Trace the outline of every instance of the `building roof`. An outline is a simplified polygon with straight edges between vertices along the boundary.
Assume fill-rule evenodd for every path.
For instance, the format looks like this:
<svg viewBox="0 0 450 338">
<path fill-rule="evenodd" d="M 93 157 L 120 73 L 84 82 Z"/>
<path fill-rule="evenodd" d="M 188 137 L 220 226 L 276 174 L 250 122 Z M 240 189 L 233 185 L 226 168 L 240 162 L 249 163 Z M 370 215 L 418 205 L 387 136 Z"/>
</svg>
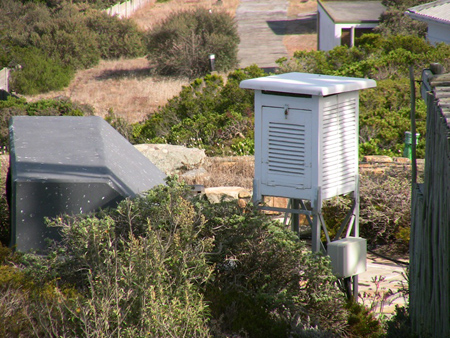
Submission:
<svg viewBox="0 0 450 338">
<path fill-rule="evenodd" d="M 382 5 L 381 1 L 361 1 L 357 0 L 353 1 L 319 1 L 318 2 L 335 23 L 358 23 L 369 22 L 378 23 L 380 15 L 387 9 Z"/>
<path fill-rule="evenodd" d="M 436 22 L 446 24 L 450 24 L 450 0 L 441 0 L 421 5 L 416 6 L 408 9 L 405 13 L 412 18 L 420 21 L 431 22 Z"/>
</svg>

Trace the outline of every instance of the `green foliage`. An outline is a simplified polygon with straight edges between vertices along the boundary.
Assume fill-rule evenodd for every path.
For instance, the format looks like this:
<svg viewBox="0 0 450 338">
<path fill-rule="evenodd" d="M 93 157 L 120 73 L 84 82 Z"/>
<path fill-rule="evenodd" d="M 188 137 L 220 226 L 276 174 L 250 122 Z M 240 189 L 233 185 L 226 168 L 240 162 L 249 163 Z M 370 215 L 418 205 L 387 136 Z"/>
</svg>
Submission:
<svg viewBox="0 0 450 338">
<path fill-rule="evenodd" d="M 15 72 L 16 78 L 13 89 L 24 94 L 31 94 L 60 89 L 67 85 L 73 77 L 73 70 L 87 68 L 97 64 L 101 58 L 114 58 L 143 56 L 145 52 L 144 36 L 130 20 L 109 16 L 105 13 L 95 10 L 85 1 L 73 1 L 69 2 L 56 0 L 29 2 L 5 0 L 0 3 L 0 11 L 10 14 L 0 17 L 0 24 L 2 36 L 0 40 L 0 67 L 13 67 L 20 65 L 22 69 Z M 88 1 L 93 4 L 107 3 L 104 1 Z"/>
<path fill-rule="evenodd" d="M 421 37 L 425 37 L 427 30 L 427 23 L 412 19 L 404 13 L 408 8 L 429 2 L 428 0 L 383 0 L 382 3 L 387 9 L 380 17 L 380 23 L 375 29 L 375 31 L 380 33 L 385 36 L 394 35 L 411 35 Z"/>
<path fill-rule="evenodd" d="M 8 331 L 17 335 L 117 337 L 203 337 L 245 334 L 249 337 L 328 337 L 344 332 L 348 325 L 344 297 L 335 284 L 336 278 L 332 275 L 328 258 L 310 253 L 292 232 L 285 230 L 282 225 L 249 208 L 241 209 L 234 204 L 224 203 L 214 205 L 194 197 L 189 187 L 169 179 L 166 186 L 160 186 L 133 200 L 123 200 L 116 209 L 100 211 L 92 215 L 62 216 L 48 223 L 61 229 L 63 240 L 50 248 L 47 257 L 28 254 L 12 259 L 9 253 L 0 253 L 2 274 L 0 280 L 0 321 Z"/>
<path fill-rule="evenodd" d="M 0 181 L 0 263 L 3 261 L 2 256 L 2 248 L 3 250 L 2 244 L 6 246 L 10 244 L 10 216 L 9 207 L 7 202 L 6 191 L 6 181 L 1 174 Z"/>
<path fill-rule="evenodd" d="M 297 51 L 291 60 L 283 59 L 279 60 L 280 72 L 295 71 L 320 74 L 361 77 L 367 77 L 377 80 L 391 79 L 396 80 L 409 77 L 409 66 L 413 66 L 417 70 L 421 70 L 433 62 L 441 62 L 444 66 L 449 65 L 450 46 L 442 44 L 433 47 L 421 38 L 412 36 L 394 36 L 384 37 L 374 34 L 369 34 L 357 39 L 356 46 L 351 48 L 343 46 L 338 46 L 329 51 Z"/>
<path fill-rule="evenodd" d="M 377 87 L 369 90 L 362 91 L 360 97 L 360 155 L 372 155 L 403 156 L 405 136 L 405 132 L 411 130 L 410 123 L 410 84 L 407 78 L 400 80 L 390 80 L 378 81 Z M 416 132 L 421 135 L 417 146 L 417 157 L 422 159 L 425 155 L 426 113 L 426 107 L 425 102 L 419 97 L 419 88 L 416 88 L 416 113 L 415 117 L 416 123 Z"/>
<path fill-rule="evenodd" d="M 410 320 L 409 309 L 408 307 L 403 307 L 395 306 L 395 312 L 392 318 L 386 322 L 387 327 L 386 338 L 416 338 L 417 336 L 412 333 L 412 329 Z"/>
<path fill-rule="evenodd" d="M 235 333 L 244 332 L 250 337 L 279 337 L 298 336 L 306 329 L 317 326 L 324 331 L 339 333 L 345 328 L 346 312 L 343 308 L 344 297 L 336 287 L 335 278 L 331 272 L 328 258 L 310 253 L 292 232 L 287 230 L 278 222 L 271 221 L 267 216 L 256 212 L 251 207 L 242 211 L 235 203 L 223 203 L 219 205 L 197 202 L 206 220 L 207 237 L 214 237 L 215 249 L 209 257 L 215 268 L 214 277 L 207 283 L 206 296 L 210 303 L 213 318 L 220 319 L 219 323 L 223 332 Z"/>
<path fill-rule="evenodd" d="M 40 291 L 41 299 L 29 298 L 25 307 L 27 319 L 36 325 L 33 330 L 45 336 L 120 337 L 208 337 L 208 308 L 199 289 L 210 278 L 212 269 L 207 263 L 205 254 L 212 250 L 212 239 L 200 235 L 204 226 L 204 221 L 186 198 L 190 192 L 189 188 L 169 182 L 169 186 L 157 188 L 134 200 L 125 200 L 115 209 L 100 212 L 96 215 L 66 216 L 54 219 L 48 225 L 60 228 L 63 240 L 52 248 L 46 257 L 26 255 L 22 258 L 23 270 L 29 280 L 36 284 L 36 290 L 48 290 L 48 298 Z M 0 317 L 5 318 L 4 312 Z"/>
<path fill-rule="evenodd" d="M 80 20 L 80 14 L 73 8 L 68 8 L 67 10 L 58 12 L 61 14 L 51 20 L 36 27 L 30 38 L 31 43 L 55 60 L 59 60 L 66 66 L 76 69 L 82 69 L 89 68 L 97 64 L 100 59 L 100 51 L 98 47 L 96 37 L 85 24 L 85 20 Z"/>
<path fill-rule="evenodd" d="M 11 58 L 11 62 L 20 66 L 12 72 L 11 87 L 12 90 L 23 94 L 31 95 L 60 89 L 67 86 L 72 78 L 74 73 L 71 67 L 65 66 L 60 61 L 49 58 L 37 48 L 32 47 L 30 48 L 23 48 L 15 49 Z"/>
<path fill-rule="evenodd" d="M 384 331 L 382 326 L 380 322 L 365 306 L 358 303 L 352 300 L 347 302 L 346 307 L 350 313 L 348 320 L 349 327 L 347 332 L 350 337 L 363 337 L 374 338 L 383 337 Z"/>
<path fill-rule="evenodd" d="M 136 130 L 134 142 L 143 143 L 148 142 L 161 143 L 180 144 L 190 147 L 198 147 L 206 149 L 208 154 L 226 154 L 233 153 L 242 155 L 253 153 L 253 113 L 253 92 L 239 88 L 239 83 L 245 79 L 264 75 L 262 70 L 255 66 L 235 71 L 229 74 L 226 84 L 220 75 L 208 75 L 201 79 L 196 79 L 189 86 L 185 86 L 177 97 L 172 99 L 156 113 L 148 118 L 143 125 Z"/>
<path fill-rule="evenodd" d="M 148 38 L 148 58 L 155 67 L 158 74 L 185 76 L 192 78 L 203 76 L 209 72 L 209 54 L 215 54 L 215 70 L 220 71 L 228 71 L 237 65 L 237 51 L 239 40 L 236 24 L 232 17 L 224 12 L 210 12 L 202 7 L 193 11 L 176 12 L 151 31 Z"/>
<path fill-rule="evenodd" d="M 145 55 L 145 47 L 143 33 L 139 31 L 136 25 L 132 20 L 126 19 L 120 19 L 115 16 L 111 16 L 103 12 L 94 11 L 86 18 L 86 23 L 91 32 L 96 33 L 96 39 L 101 58 L 106 59 L 111 59 L 123 57 L 128 58 L 139 57 Z"/>
<path fill-rule="evenodd" d="M 359 221 L 361 237 L 366 238 L 369 246 L 373 246 L 397 243 L 403 244 L 406 251 L 409 243 L 409 233 L 411 219 L 410 210 L 410 200 L 411 184 L 409 178 L 403 173 L 388 173 L 380 174 L 361 175 L 360 182 L 360 216 Z M 351 204 L 350 198 L 343 196 L 339 196 L 325 202 L 323 208 L 324 217 L 329 231 L 330 237 L 334 236 L 339 228 Z"/>
</svg>

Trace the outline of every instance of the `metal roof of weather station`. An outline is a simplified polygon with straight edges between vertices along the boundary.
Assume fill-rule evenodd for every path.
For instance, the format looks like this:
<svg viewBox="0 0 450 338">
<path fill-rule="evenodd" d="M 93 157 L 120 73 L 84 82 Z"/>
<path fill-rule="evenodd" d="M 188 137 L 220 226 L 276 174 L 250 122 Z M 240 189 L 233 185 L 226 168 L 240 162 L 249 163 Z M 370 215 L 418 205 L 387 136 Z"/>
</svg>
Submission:
<svg viewBox="0 0 450 338">
<path fill-rule="evenodd" d="M 318 74 L 300 73 L 295 72 L 276 75 L 245 80 L 240 83 L 240 88 L 296 94 L 301 94 L 317 96 L 324 96 L 376 87 L 376 81 L 370 79 L 322 75 Z"/>
<path fill-rule="evenodd" d="M 106 181 L 127 196 L 134 196 L 139 193 L 150 189 L 157 185 L 164 183 L 164 174 L 112 127 L 100 117 L 93 116 L 85 117 L 51 117 L 47 116 L 43 117 L 17 116 L 12 118 L 10 128 L 12 173 L 14 179 L 30 181 L 43 180 L 56 182 L 60 181 L 69 182 L 95 182 Z"/>
<path fill-rule="evenodd" d="M 410 8 L 406 12 L 406 14 L 415 19 L 420 21 L 424 21 L 428 22 L 431 21 L 438 22 L 446 24 L 450 24 L 450 0 L 444 0 L 440 1 L 436 1 L 425 4 L 420 5 Z"/>
<path fill-rule="evenodd" d="M 386 8 L 381 1 L 360 1 L 356 0 L 344 1 L 319 1 L 319 3 L 332 19 L 336 23 L 347 23 L 370 22 L 378 22 L 381 15 L 386 9 Z"/>
</svg>

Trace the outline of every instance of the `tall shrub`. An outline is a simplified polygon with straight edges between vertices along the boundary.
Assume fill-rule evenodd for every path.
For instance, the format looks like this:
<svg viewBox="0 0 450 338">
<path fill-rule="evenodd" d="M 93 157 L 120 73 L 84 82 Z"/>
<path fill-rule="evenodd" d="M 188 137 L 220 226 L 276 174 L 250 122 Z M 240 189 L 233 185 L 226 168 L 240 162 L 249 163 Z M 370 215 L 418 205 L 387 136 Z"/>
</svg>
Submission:
<svg viewBox="0 0 450 338">
<path fill-rule="evenodd" d="M 202 8 L 192 11 L 176 12 L 151 31 L 148 37 L 148 58 L 159 74 L 185 76 L 192 78 L 205 75 L 209 70 L 209 54 L 215 54 L 215 70 L 220 71 L 228 71 L 237 65 L 237 50 L 239 42 L 236 24 L 231 16 L 223 12 L 211 12 Z"/>
</svg>

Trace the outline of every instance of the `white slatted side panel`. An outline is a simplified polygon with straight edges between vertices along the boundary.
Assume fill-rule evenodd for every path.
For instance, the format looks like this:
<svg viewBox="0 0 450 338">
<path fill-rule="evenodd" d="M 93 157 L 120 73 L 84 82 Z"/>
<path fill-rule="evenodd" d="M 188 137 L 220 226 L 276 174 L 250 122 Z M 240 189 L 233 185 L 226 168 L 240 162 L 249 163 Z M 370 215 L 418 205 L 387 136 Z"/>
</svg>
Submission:
<svg viewBox="0 0 450 338">
<path fill-rule="evenodd" d="M 358 152 L 357 145 L 357 140 L 358 130 L 356 113 L 357 107 L 357 102 L 355 97 L 335 104 L 325 104 L 323 114 L 322 129 L 322 191 L 326 193 L 328 191 L 333 195 L 335 191 L 346 190 L 346 187 L 353 185 L 357 171 Z"/>
</svg>

